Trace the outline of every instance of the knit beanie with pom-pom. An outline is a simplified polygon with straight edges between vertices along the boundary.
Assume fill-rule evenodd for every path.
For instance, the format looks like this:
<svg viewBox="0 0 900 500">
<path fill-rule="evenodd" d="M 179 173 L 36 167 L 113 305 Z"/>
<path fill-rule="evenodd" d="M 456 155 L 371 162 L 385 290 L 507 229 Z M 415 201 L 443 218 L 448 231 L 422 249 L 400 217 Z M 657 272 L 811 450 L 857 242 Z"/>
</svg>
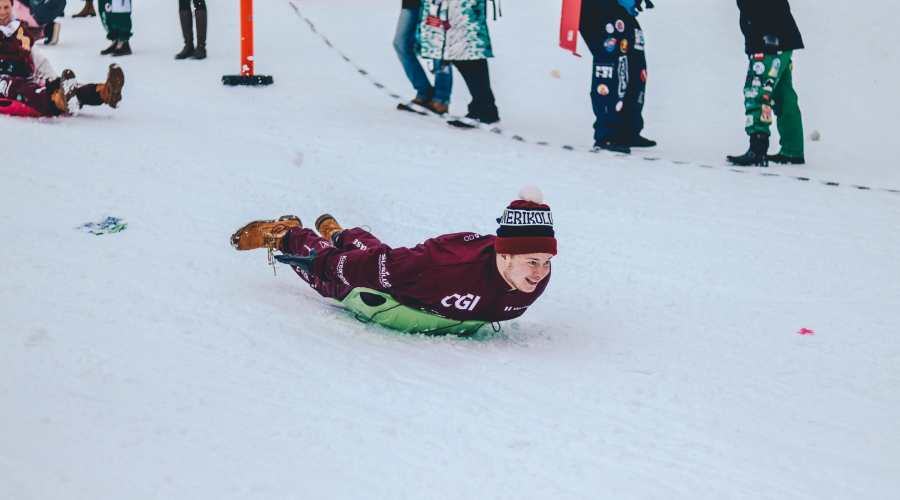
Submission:
<svg viewBox="0 0 900 500">
<path fill-rule="evenodd" d="M 500 225 L 496 233 L 495 252 L 501 254 L 518 254 L 541 253 L 557 254 L 557 244 L 553 227 L 553 220 L 550 207 L 544 204 L 542 192 L 537 187 L 529 185 L 524 187 L 519 193 L 518 199 L 512 202 L 497 221 Z"/>
</svg>

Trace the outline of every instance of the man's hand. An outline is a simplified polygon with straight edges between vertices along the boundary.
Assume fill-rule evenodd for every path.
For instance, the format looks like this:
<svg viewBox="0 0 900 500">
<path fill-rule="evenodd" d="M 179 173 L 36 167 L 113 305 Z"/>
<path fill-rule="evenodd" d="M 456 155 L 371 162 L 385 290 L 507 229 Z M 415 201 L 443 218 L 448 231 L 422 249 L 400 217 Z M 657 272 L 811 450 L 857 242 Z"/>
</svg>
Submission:
<svg viewBox="0 0 900 500">
<path fill-rule="evenodd" d="M 651 0 L 636 0 L 636 9 L 639 11 L 643 11 L 642 4 L 642 3 L 646 2 L 647 9 L 651 9 L 655 7 Z"/>
<path fill-rule="evenodd" d="M 307 257 L 302 257 L 298 255 L 286 254 L 274 256 L 276 260 L 284 264 L 295 266 L 303 270 L 311 277 L 315 277 L 313 270 L 313 262 L 318 256 L 317 250 L 313 249 Z"/>
</svg>

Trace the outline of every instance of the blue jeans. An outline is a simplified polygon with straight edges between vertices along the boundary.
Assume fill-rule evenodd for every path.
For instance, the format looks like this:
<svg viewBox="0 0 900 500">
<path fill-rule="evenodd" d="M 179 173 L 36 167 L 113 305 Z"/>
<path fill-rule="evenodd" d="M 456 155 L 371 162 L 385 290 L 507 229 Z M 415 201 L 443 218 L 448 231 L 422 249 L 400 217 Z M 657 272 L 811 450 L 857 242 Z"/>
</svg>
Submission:
<svg viewBox="0 0 900 500">
<path fill-rule="evenodd" d="M 408 78 L 417 92 L 416 98 L 426 100 L 430 99 L 445 105 L 449 105 L 452 86 L 452 72 L 449 64 L 445 61 L 435 60 L 434 65 L 435 84 L 433 88 L 417 57 L 417 46 L 416 33 L 419 17 L 419 9 L 401 9 L 396 32 L 393 44 Z"/>
</svg>

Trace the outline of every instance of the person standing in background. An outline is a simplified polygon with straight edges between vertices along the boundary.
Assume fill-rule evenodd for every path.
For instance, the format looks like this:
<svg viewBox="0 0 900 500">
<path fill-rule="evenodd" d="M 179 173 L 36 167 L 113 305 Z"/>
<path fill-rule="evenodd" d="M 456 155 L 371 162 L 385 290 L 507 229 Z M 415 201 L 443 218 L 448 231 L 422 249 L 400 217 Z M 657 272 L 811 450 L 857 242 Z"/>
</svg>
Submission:
<svg viewBox="0 0 900 500">
<path fill-rule="evenodd" d="M 184 41 L 184 49 L 174 57 L 179 60 L 188 58 L 197 59 L 202 59 L 206 58 L 206 51 L 205 46 L 207 31 L 207 12 L 205 0 L 193 0 L 194 11 L 192 16 L 191 5 L 191 0 L 179 0 L 179 12 Z M 194 18 L 196 18 L 197 36 L 197 43 L 195 47 L 192 32 Z"/>
<path fill-rule="evenodd" d="M 101 51 L 101 55 L 123 56 L 132 54 L 129 41 L 132 35 L 131 6 L 131 0 L 99 0 L 100 14 L 102 23 L 108 34 L 107 38 L 113 42 L 107 49 Z"/>
<path fill-rule="evenodd" d="M 579 30 L 593 56 L 593 68 L 591 94 L 592 107 L 596 118 L 594 125 L 595 150 L 602 149 L 622 153 L 630 153 L 630 147 L 655 147 L 656 142 L 640 136 L 644 123 L 642 115 L 647 77 L 643 30 L 636 19 L 638 11 L 642 10 L 643 0 L 582 0 Z M 648 1 L 646 6 L 651 9 L 654 5 Z"/>
<path fill-rule="evenodd" d="M 393 45 L 407 76 L 417 93 L 415 98 L 408 104 L 399 104 L 397 109 L 421 112 L 426 110 L 443 116 L 448 110 L 452 85 L 452 72 L 448 61 L 434 60 L 434 68 L 435 82 L 433 87 L 430 83 L 417 57 L 417 51 L 418 41 L 416 36 L 421 8 L 421 0 L 403 0 Z"/>
<path fill-rule="evenodd" d="M 792 16 L 788 0 L 736 0 L 740 13 L 740 25 L 745 38 L 745 51 L 749 59 L 749 66 L 744 87 L 744 98 L 746 119 L 745 130 L 750 137 L 750 148 L 744 155 L 726 157 L 730 163 L 740 166 L 768 166 L 768 162 L 795 164 L 805 164 L 802 119 L 797 96 L 792 83 L 792 51 L 804 48 L 801 35 Z M 773 120 L 773 112 L 777 119 L 781 150 L 777 155 L 768 156 L 770 129 Z"/>
<path fill-rule="evenodd" d="M 465 81 L 472 97 L 466 117 L 449 121 L 449 125 L 461 128 L 473 128 L 483 124 L 492 124 L 500 121 L 499 114 L 491 87 L 487 59 L 493 57 L 492 47 L 487 25 L 487 0 L 423 0 L 419 23 L 418 38 L 420 48 L 419 55 L 424 58 L 434 59 L 436 65 L 441 64 L 441 71 L 449 71 L 449 66 L 444 67 L 444 62 L 449 61 L 458 69 Z"/>
</svg>

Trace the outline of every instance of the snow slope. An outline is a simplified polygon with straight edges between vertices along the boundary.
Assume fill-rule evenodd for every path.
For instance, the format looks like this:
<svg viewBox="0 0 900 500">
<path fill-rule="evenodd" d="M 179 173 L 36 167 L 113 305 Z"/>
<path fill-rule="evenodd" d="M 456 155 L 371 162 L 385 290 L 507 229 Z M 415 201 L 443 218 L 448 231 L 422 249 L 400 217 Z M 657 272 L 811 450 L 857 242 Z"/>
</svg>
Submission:
<svg viewBox="0 0 900 500">
<path fill-rule="evenodd" d="M 644 16 L 651 72 L 647 135 L 660 141 L 655 161 L 524 144 L 479 131 L 455 132 L 436 120 L 395 112 L 395 102 L 326 46 L 284 1 L 256 2 L 258 72 L 276 76 L 272 88 L 225 88 L 218 77 L 237 71 L 237 3 L 210 6 L 210 59 L 174 62 L 180 35 L 174 5 L 136 4 L 134 55 L 120 60 L 127 78 L 122 109 L 91 108 L 75 119 L 29 120 L 0 117 L 0 241 L 0 499 L 302 498 L 606 498 L 891 499 L 899 488 L 900 266 L 897 262 L 899 195 L 846 184 L 900 189 L 900 178 L 880 146 L 890 142 L 897 105 L 886 88 L 898 73 L 890 4 L 867 26 L 881 44 L 863 53 L 835 35 L 830 20 L 862 25 L 843 5 L 806 1 L 793 6 L 810 50 L 797 54 L 797 80 L 808 129 L 820 129 L 823 141 L 808 144 L 808 166 L 737 172 L 721 167 L 720 157 L 744 149 L 739 88 L 743 77 L 736 7 L 692 1 L 687 9 L 665 4 Z M 547 293 L 521 319 L 470 339 L 409 336 L 361 325 L 283 268 L 273 277 L 262 252 L 236 253 L 226 241 L 235 228 L 252 219 L 295 213 L 308 223 L 327 211 L 347 225 L 367 225 L 391 246 L 412 245 L 437 234 L 468 230 L 486 233 L 522 184 L 539 184 L 555 213 L 560 249 Z M 554 48 L 558 3 L 508 2 L 501 21 L 491 26 L 498 57 L 490 65 L 504 127 L 529 139 L 590 146 L 589 63 Z M 294 2 L 334 45 L 391 90 L 412 95 L 390 46 L 399 2 L 376 0 Z M 82 81 L 101 80 L 110 61 L 94 54 L 106 46 L 98 20 L 65 20 L 61 44 L 44 50 L 58 70 L 71 66 Z M 71 228 L 104 215 L 124 216 L 130 227 L 119 235 L 85 236 Z M 848 96 L 840 115 L 833 113 L 833 85 L 812 83 L 835 77 L 861 91 Z M 468 99 L 459 77 L 451 110 L 461 114 Z M 854 61 L 834 77 L 835 54 Z M 686 48 L 705 46 L 710 63 Z"/>
</svg>

